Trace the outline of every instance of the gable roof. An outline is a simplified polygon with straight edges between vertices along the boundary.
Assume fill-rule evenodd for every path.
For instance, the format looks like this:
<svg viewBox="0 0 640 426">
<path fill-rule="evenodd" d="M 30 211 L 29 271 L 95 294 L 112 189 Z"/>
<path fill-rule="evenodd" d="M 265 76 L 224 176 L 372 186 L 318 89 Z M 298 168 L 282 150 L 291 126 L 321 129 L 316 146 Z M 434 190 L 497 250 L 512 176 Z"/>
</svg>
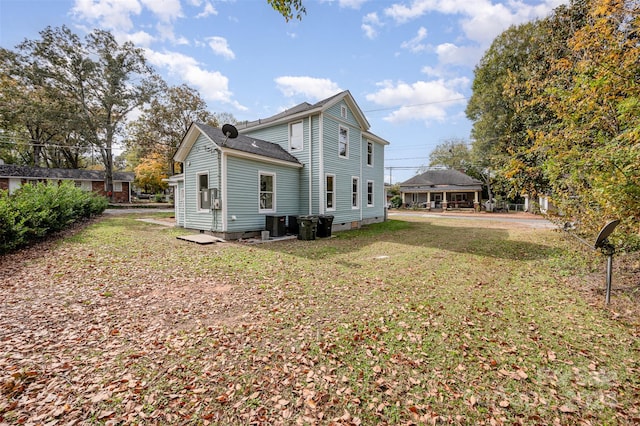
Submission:
<svg viewBox="0 0 640 426">
<path fill-rule="evenodd" d="M 413 177 L 404 182 L 400 183 L 400 187 L 417 187 L 454 186 L 467 187 L 482 186 L 482 182 L 467 175 L 457 170 L 451 169 L 437 169 L 435 170 L 429 170 L 419 175 Z"/>
<path fill-rule="evenodd" d="M 49 168 L 27 166 L 9 165 L 0 165 L 0 177 L 10 178 L 37 179 L 48 179 L 98 181 L 105 181 L 105 171 L 97 170 L 73 169 Z M 113 181 L 134 182 L 134 172 L 113 172 Z"/>
<path fill-rule="evenodd" d="M 371 126 L 349 91 L 345 90 L 314 104 L 304 102 L 282 112 L 270 117 L 249 122 L 238 123 L 237 127 L 239 131 L 248 130 L 253 130 L 280 122 L 284 122 L 322 112 L 339 102 L 344 100 L 352 111 L 362 130 L 367 131 Z"/>
<path fill-rule="evenodd" d="M 298 159 L 289 153 L 277 144 L 255 138 L 239 134 L 236 138 L 227 138 L 220 128 L 216 128 L 200 122 L 193 122 L 185 135 L 174 156 L 175 161 L 183 162 L 189 153 L 199 134 L 203 134 L 213 143 L 222 149 L 226 149 L 279 161 L 283 161 L 302 166 Z"/>
</svg>

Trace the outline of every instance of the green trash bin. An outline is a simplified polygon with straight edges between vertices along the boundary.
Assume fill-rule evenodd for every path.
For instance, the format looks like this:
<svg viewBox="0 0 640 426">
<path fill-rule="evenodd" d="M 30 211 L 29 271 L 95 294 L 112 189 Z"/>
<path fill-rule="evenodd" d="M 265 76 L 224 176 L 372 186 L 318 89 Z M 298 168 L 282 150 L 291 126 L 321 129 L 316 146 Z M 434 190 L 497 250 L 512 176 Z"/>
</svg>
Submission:
<svg viewBox="0 0 640 426">
<path fill-rule="evenodd" d="M 333 215 L 319 215 L 318 218 L 317 234 L 316 232 L 317 237 L 322 238 L 326 238 L 331 237 L 332 229 L 332 224 L 334 217 Z"/>
<path fill-rule="evenodd" d="M 298 216 L 297 220 L 299 229 L 298 236 L 297 238 L 300 240 L 315 240 L 318 220 L 318 216 Z"/>
</svg>

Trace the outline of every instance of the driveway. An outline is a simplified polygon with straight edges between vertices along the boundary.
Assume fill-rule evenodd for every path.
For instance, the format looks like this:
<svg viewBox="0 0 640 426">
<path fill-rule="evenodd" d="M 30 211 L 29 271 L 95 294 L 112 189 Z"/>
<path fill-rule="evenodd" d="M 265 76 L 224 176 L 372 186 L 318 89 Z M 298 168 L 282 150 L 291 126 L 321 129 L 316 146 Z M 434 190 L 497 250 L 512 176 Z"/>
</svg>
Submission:
<svg viewBox="0 0 640 426">
<path fill-rule="evenodd" d="M 528 213 L 472 213 L 444 212 L 443 213 L 435 212 L 403 211 L 392 210 L 388 212 L 388 217 L 399 216 L 415 216 L 427 218 L 448 219 L 466 219 L 481 220 L 522 224 L 533 228 L 548 229 L 557 229 L 556 225 L 541 216 Z"/>
</svg>

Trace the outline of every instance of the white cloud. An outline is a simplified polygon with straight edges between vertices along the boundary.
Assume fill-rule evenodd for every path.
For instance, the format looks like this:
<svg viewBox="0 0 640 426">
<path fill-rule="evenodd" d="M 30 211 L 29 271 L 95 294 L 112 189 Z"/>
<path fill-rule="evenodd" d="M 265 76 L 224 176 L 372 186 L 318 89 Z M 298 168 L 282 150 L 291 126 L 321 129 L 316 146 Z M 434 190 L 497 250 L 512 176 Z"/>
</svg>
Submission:
<svg viewBox="0 0 640 426">
<path fill-rule="evenodd" d="M 368 0 L 339 0 L 339 6 L 342 8 L 347 8 L 358 9 Z"/>
<path fill-rule="evenodd" d="M 382 24 L 379 19 L 377 13 L 373 12 L 368 14 L 363 17 L 362 22 L 361 28 L 365 34 L 366 38 L 373 39 L 377 36 L 377 27 L 380 27 Z"/>
<path fill-rule="evenodd" d="M 196 18 L 203 18 L 212 15 L 217 15 L 218 13 L 217 11 L 211 3 L 212 2 L 207 2 L 202 12 L 197 15 Z M 199 6 L 199 5 L 200 4 L 196 5 Z"/>
<path fill-rule="evenodd" d="M 396 83 L 387 80 L 377 84 L 381 89 L 374 93 L 366 95 L 366 99 L 379 105 L 386 107 L 397 108 L 383 120 L 395 123 L 417 120 L 429 123 L 434 121 L 443 122 L 447 117 L 447 109 L 453 106 L 458 106 L 465 103 L 464 95 L 457 90 L 469 85 L 469 80 L 465 78 L 457 78 L 450 80 L 439 79 L 428 81 L 420 81 L 410 84 L 400 81 Z"/>
<path fill-rule="evenodd" d="M 148 33 L 144 31 L 138 31 L 138 32 L 126 35 L 125 39 L 132 42 L 138 47 L 149 47 L 153 41 L 155 41 L 154 37 Z"/>
<path fill-rule="evenodd" d="M 157 18 L 163 22 L 171 22 L 178 18 L 183 17 L 182 13 L 180 0 L 141 0 L 145 7 L 151 11 Z"/>
<path fill-rule="evenodd" d="M 139 15 L 143 9 L 137 0 L 76 0 L 71 12 L 74 17 L 86 20 L 92 23 L 97 23 L 103 28 L 111 30 L 126 31 L 130 30 L 133 26 L 130 15 Z"/>
<path fill-rule="evenodd" d="M 207 100 L 230 105 L 241 111 L 245 111 L 248 109 L 233 99 L 233 94 L 228 87 L 229 82 L 227 77 L 216 71 L 210 71 L 203 69 L 199 63 L 192 57 L 179 53 L 166 51 L 163 53 L 146 49 L 146 56 L 150 63 L 158 67 L 166 69 L 170 75 L 176 76 L 179 80 L 183 81 L 197 89 L 202 96 Z"/>
<path fill-rule="evenodd" d="M 412 0 L 408 5 L 403 3 L 396 3 L 385 9 L 383 13 L 398 23 L 405 23 L 432 12 L 450 15 L 461 15 L 460 23 L 467 38 L 486 46 L 499 34 L 511 25 L 515 25 L 538 18 L 546 16 L 556 7 L 561 4 L 568 3 L 568 0 L 547 0 L 537 5 L 528 4 L 522 0 L 509 0 L 501 2 L 490 0 Z"/>
<path fill-rule="evenodd" d="M 404 49 L 406 49 L 414 53 L 418 53 L 426 49 L 427 46 L 421 42 L 427 37 L 427 31 L 425 27 L 420 27 L 416 36 L 410 40 L 402 43 L 401 46 Z"/>
<path fill-rule="evenodd" d="M 329 97 L 342 91 L 337 84 L 328 79 L 310 77 L 306 76 L 282 76 L 275 79 L 278 88 L 285 96 L 290 97 L 298 95 L 302 95 L 311 100 L 318 101 Z"/>
<path fill-rule="evenodd" d="M 472 67 L 478 63 L 484 51 L 480 48 L 472 46 L 463 46 L 461 47 L 451 43 L 444 43 L 437 46 L 435 50 L 438 56 L 439 62 L 441 64 L 462 65 Z"/>
<path fill-rule="evenodd" d="M 159 22 L 156 24 L 156 28 L 159 34 L 161 40 L 168 40 L 177 45 L 189 45 L 189 40 L 182 36 L 178 37 L 175 34 L 173 25 L 170 23 Z"/>
<path fill-rule="evenodd" d="M 211 48 L 216 55 L 222 56 L 227 59 L 235 59 L 235 55 L 233 51 L 229 47 L 227 40 L 224 37 L 214 36 L 206 39 L 210 48 Z"/>
</svg>

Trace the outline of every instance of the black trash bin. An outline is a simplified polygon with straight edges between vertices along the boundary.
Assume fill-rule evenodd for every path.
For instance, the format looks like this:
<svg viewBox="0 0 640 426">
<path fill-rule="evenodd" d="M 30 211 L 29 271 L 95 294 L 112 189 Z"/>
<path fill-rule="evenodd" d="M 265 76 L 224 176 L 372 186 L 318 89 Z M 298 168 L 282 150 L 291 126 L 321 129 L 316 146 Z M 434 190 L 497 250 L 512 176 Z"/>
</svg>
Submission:
<svg viewBox="0 0 640 426">
<path fill-rule="evenodd" d="M 319 215 L 318 220 L 318 224 L 316 236 L 322 238 L 326 238 L 331 237 L 332 228 L 332 224 L 334 217 L 333 215 Z"/>
<path fill-rule="evenodd" d="M 297 215 L 289 215 L 287 218 L 287 233 L 295 235 L 299 234 L 299 230 L 298 217 Z"/>
<path fill-rule="evenodd" d="M 271 237 L 281 237 L 286 235 L 285 216 L 266 216 L 265 229 L 269 231 Z"/>
<path fill-rule="evenodd" d="M 299 228 L 298 239 L 301 240 L 315 240 L 318 220 L 318 216 L 298 216 L 297 220 Z"/>
</svg>

